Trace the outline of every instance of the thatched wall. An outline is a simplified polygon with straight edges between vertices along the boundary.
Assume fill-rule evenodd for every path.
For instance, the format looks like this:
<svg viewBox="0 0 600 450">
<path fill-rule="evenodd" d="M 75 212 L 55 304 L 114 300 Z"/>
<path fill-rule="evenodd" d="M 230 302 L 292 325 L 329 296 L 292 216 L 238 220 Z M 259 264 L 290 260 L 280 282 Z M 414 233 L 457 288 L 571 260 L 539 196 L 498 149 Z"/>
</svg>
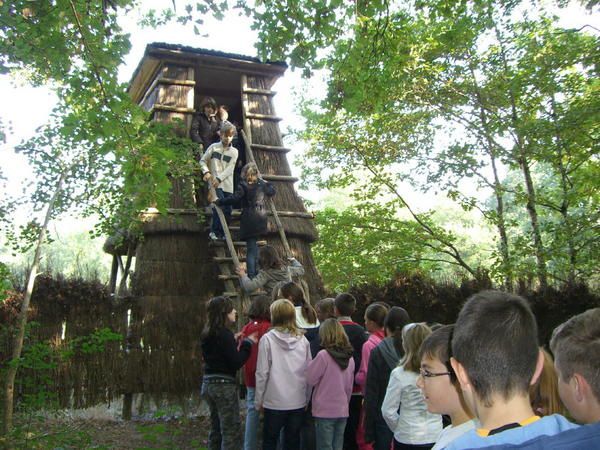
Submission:
<svg viewBox="0 0 600 450">
<path fill-rule="evenodd" d="M 179 295 L 132 299 L 126 303 L 114 304 L 104 286 L 98 283 L 40 276 L 32 297 L 29 321 L 37 324 L 30 326 L 25 344 L 25 357 L 36 344 L 46 342 L 52 351 L 46 357 L 38 351 L 38 358 L 58 364 L 54 369 L 19 369 L 16 391 L 18 400 L 43 388 L 47 392 L 56 393 L 61 407 L 85 407 L 110 401 L 128 392 L 142 392 L 175 400 L 197 391 L 202 371 L 198 346 L 204 302 L 188 300 Z M 452 280 L 436 281 L 421 275 L 398 275 L 383 286 L 359 286 L 350 291 L 358 298 L 358 309 L 354 317 L 361 324 L 366 306 L 377 300 L 404 307 L 414 321 L 453 323 L 464 301 L 471 295 L 490 286 L 489 282 L 466 280 L 459 283 Z M 571 316 L 600 305 L 600 297 L 582 284 L 558 289 L 548 289 L 542 292 L 526 291 L 520 293 L 530 302 L 538 323 L 540 342 L 546 345 L 553 329 Z M 20 308 L 22 294 L 12 294 L 0 307 L 0 368 L 4 368 L 11 353 L 10 335 Z M 82 351 L 81 340 L 104 327 L 123 335 L 118 341 L 109 343 L 102 351 L 87 353 Z M 70 355 L 59 357 L 65 350 L 70 350 Z M 292 240 L 293 248 L 303 244 Z M 127 320 L 129 309 L 131 313 L 129 328 Z"/>
</svg>

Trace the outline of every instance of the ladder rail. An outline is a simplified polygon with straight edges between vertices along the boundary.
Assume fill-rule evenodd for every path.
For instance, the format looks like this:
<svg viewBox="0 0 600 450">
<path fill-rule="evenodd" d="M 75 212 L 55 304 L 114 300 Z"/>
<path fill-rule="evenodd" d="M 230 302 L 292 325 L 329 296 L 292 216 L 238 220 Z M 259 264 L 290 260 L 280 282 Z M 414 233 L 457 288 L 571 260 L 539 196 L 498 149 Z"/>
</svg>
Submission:
<svg viewBox="0 0 600 450">
<path fill-rule="evenodd" d="M 249 102 L 248 98 L 249 88 L 246 74 L 241 74 L 242 105 L 243 123 L 243 128 L 241 132 L 245 147 L 246 154 L 249 160 L 256 164 L 256 161 L 252 149 L 252 134 L 249 113 Z M 286 236 L 284 228 L 276 209 L 274 202 L 272 198 L 268 198 L 267 201 L 277 228 L 285 253 L 288 258 L 293 258 L 294 256 Z M 300 284 L 306 299 L 310 304 L 310 292 L 307 284 L 304 278 L 300 278 Z M 256 118 L 261 118 L 257 115 L 252 116 Z"/>
<path fill-rule="evenodd" d="M 287 257 L 292 257 L 294 256 L 286 236 L 284 228 L 277 211 L 274 202 L 272 198 L 269 198 L 266 200 L 270 209 L 274 220 Z M 246 153 L 249 158 L 251 162 L 256 163 L 250 143 L 244 130 L 241 130 L 242 137 L 244 141 L 246 149 Z M 259 175 L 260 177 L 260 170 Z"/>
</svg>

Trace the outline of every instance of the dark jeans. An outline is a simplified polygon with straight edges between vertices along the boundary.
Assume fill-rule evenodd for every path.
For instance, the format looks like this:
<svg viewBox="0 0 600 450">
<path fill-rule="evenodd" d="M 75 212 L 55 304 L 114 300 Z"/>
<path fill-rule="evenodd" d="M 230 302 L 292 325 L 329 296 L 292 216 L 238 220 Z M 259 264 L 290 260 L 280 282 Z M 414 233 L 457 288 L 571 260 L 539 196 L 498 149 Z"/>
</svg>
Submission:
<svg viewBox="0 0 600 450">
<path fill-rule="evenodd" d="M 277 443 L 282 427 L 284 437 L 283 450 L 300 450 L 300 432 L 304 417 L 304 408 L 293 410 L 275 410 L 264 408 L 263 448 L 263 450 L 277 450 Z"/>
<path fill-rule="evenodd" d="M 247 269 L 247 273 L 249 278 L 254 278 L 257 274 L 258 252 L 257 237 L 251 237 L 247 238 L 246 237 L 247 257 L 246 255 Z"/>
<path fill-rule="evenodd" d="M 356 437 L 357 432 L 360 419 L 360 413 L 363 399 L 363 395 L 352 395 L 349 405 L 349 416 L 347 420 L 344 435 L 344 450 L 357 450 L 358 448 Z"/>
<path fill-rule="evenodd" d="M 390 450 L 391 444 L 393 440 L 393 432 L 390 430 L 385 421 L 382 417 L 378 417 L 375 422 L 375 440 L 373 444 L 373 450 Z"/>
<path fill-rule="evenodd" d="M 397 441 L 394 438 L 394 450 L 429 450 L 433 447 L 434 443 L 428 444 L 422 444 L 418 445 L 414 444 L 407 444 L 401 443 Z"/>
<path fill-rule="evenodd" d="M 212 218 L 211 231 L 218 237 L 224 237 L 224 231 L 217 212 L 214 208 Z M 231 217 L 232 209 L 232 205 L 220 206 L 224 214 L 226 221 L 229 222 Z M 233 196 L 233 194 L 225 192 L 220 188 L 216 188 L 216 194 L 218 199 L 223 199 L 228 198 Z"/>
</svg>

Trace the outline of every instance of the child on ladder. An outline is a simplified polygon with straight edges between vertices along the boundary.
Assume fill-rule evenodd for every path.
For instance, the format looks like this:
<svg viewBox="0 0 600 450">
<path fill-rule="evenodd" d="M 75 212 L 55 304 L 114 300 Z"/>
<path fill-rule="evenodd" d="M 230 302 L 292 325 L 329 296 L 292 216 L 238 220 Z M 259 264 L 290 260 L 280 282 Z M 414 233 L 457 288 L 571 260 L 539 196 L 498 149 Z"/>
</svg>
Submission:
<svg viewBox="0 0 600 450">
<path fill-rule="evenodd" d="M 255 163 L 252 162 L 245 165 L 242 171 L 242 180 L 233 195 L 227 198 L 219 199 L 214 203 L 218 206 L 226 206 L 232 205 L 237 202 L 241 202 L 242 211 L 240 221 L 240 239 L 246 241 L 247 255 L 247 272 L 249 278 L 253 278 L 257 275 L 258 253 L 258 248 L 257 241 L 260 236 L 266 234 L 267 230 L 267 198 L 275 195 L 275 189 L 273 185 L 260 178 L 258 169 Z"/>
<path fill-rule="evenodd" d="M 271 295 L 274 289 L 279 283 L 292 281 L 292 277 L 300 276 L 304 275 L 304 269 L 301 263 L 294 258 L 288 258 L 290 265 L 286 265 L 281 259 L 276 249 L 270 245 L 266 245 L 260 249 L 258 262 L 260 267 L 259 273 L 254 279 L 250 279 L 243 268 L 239 267 L 235 270 L 240 278 L 240 283 L 243 290 L 248 293 L 253 292 L 261 288 L 266 291 L 267 295 Z"/>
<path fill-rule="evenodd" d="M 225 199 L 233 196 L 233 176 L 236 163 L 238 156 L 238 150 L 231 145 L 236 132 L 235 126 L 229 122 L 226 121 L 221 124 L 220 133 L 220 142 L 212 144 L 206 150 L 200 161 L 200 165 L 204 181 L 211 184 L 215 188 L 215 192 L 218 199 Z M 209 236 L 211 240 L 224 239 L 224 232 L 217 211 L 213 209 L 213 215 L 211 229 Z M 223 213 L 228 222 L 231 216 L 232 206 L 224 206 Z"/>
</svg>

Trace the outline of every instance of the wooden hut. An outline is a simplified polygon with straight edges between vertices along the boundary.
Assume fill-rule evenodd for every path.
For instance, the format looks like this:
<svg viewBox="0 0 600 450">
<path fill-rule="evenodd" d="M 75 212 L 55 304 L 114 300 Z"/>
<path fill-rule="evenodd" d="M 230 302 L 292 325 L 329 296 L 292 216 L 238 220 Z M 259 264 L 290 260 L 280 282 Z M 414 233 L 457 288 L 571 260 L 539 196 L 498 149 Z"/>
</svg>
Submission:
<svg viewBox="0 0 600 450">
<path fill-rule="evenodd" d="M 191 177 L 183 180 L 174 180 L 169 210 L 166 215 L 149 209 L 143 213 L 143 238 L 134 243 L 135 267 L 131 282 L 131 293 L 135 306 L 131 320 L 131 352 L 140 355 L 139 361 L 132 359 L 137 375 L 125 377 L 132 381 L 128 392 L 179 392 L 187 383 L 197 383 L 195 371 L 188 372 L 182 381 L 183 365 L 196 360 L 196 346 L 204 313 L 204 304 L 210 297 L 235 290 L 238 284 L 231 265 L 231 258 L 223 244 L 209 244 L 208 233 L 210 210 L 204 196 L 192 201 L 195 189 Z M 262 63 L 257 58 L 168 44 L 154 43 L 149 45 L 130 82 L 129 92 L 134 101 L 151 113 L 153 120 L 164 122 L 181 121 L 178 133 L 188 136 L 192 119 L 204 96 L 213 97 L 217 103 L 229 106 L 229 120 L 244 129 L 248 141 L 238 140 L 239 157 L 244 163 L 254 159 L 265 180 L 274 183 L 277 191 L 274 204 L 293 254 L 306 268 L 305 280 L 313 299 L 322 295 L 322 283 L 313 261 L 310 245 L 317 237 L 312 215 L 308 213 L 293 186 L 298 180 L 292 176 L 286 155 L 290 150 L 283 146 L 278 117 L 273 106 L 273 85 L 286 69 L 285 63 Z M 284 253 L 282 241 L 271 214 L 267 241 Z M 107 241 L 105 250 L 117 256 L 126 252 L 127 246 L 116 246 Z M 235 242 L 238 255 L 243 262 L 245 248 L 243 242 Z M 234 211 L 231 229 L 235 239 L 238 212 Z"/>
</svg>

